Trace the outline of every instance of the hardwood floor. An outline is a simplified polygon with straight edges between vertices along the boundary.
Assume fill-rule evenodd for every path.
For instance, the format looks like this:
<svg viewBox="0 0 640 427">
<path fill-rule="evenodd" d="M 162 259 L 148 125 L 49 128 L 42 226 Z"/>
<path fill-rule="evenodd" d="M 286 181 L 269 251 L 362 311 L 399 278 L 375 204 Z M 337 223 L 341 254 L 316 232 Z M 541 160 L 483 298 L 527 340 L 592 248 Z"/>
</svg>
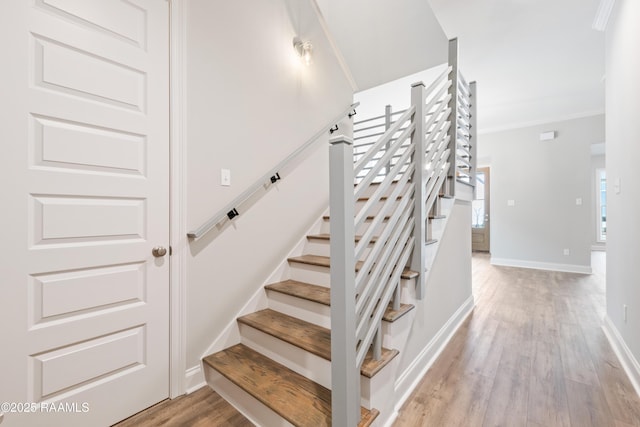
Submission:
<svg viewBox="0 0 640 427">
<path fill-rule="evenodd" d="M 601 329 L 601 324 L 605 311 L 604 253 L 594 253 L 594 275 L 584 275 L 490 266 L 488 255 L 473 254 L 473 283 L 476 308 L 400 411 L 395 426 L 554 426 L 605 427 L 640 426 L 640 401 Z"/>
<path fill-rule="evenodd" d="M 594 253 L 594 275 L 585 275 L 491 266 L 487 255 L 473 254 L 473 282 L 476 308 L 426 375 L 401 410 L 395 426 L 434 426 L 438 427 L 467 426 L 551 427 L 555 426 L 640 427 L 640 401 L 602 331 L 601 324 L 605 309 L 604 270 L 603 253 Z M 251 426 L 249 422 L 210 389 L 204 388 L 193 394 L 159 404 L 121 423 L 117 427 L 186 426 Z"/>
<path fill-rule="evenodd" d="M 157 426 L 176 427 L 249 427 L 254 425 L 216 393 L 208 387 L 203 387 L 195 392 L 172 400 L 167 400 L 156 405 L 117 424 L 116 427 L 153 427 Z"/>
</svg>

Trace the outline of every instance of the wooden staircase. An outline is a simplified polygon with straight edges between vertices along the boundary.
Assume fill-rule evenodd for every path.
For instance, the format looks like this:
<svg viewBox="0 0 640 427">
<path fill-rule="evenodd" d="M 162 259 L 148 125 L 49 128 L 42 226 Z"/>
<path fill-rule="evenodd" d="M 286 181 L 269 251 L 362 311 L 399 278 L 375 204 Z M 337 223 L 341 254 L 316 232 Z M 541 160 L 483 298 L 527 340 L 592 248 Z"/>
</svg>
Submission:
<svg viewBox="0 0 640 427">
<path fill-rule="evenodd" d="M 208 384 L 255 423 L 268 427 L 282 425 L 305 426 L 331 426 L 331 352 L 329 271 L 331 260 L 329 256 L 329 216 L 324 214 L 315 230 L 307 236 L 302 254 L 288 257 L 283 280 L 265 285 L 267 307 L 239 316 L 237 320 L 240 342 L 203 358 L 203 365 Z M 393 370 L 393 362 L 400 350 L 384 347 L 380 359 L 374 360 L 370 351 L 361 369 L 362 402 L 360 426 L 372 425 L 380 414 L 371 404 L 376 387 L 393 387 L 392 374 L 375 384 L 376 376 L 389 369 Z M 387 336 L 396 323 L 414 308 L 411 293 L 405 291 L 398 311 L 388 307 L 383 318 L 383 335 Z M 404 287 L 411 289 L 418 273 L 406 268 L 402 275 Z M 445 221 L 444 215 L 438 215 L 429 221 Z M 386 340 L 396 345 L 397 340 Z M 362 259 L 355 268 L 361 268 Z M 366 202 L 366 197 L 357 203 Z"/>
</svg>

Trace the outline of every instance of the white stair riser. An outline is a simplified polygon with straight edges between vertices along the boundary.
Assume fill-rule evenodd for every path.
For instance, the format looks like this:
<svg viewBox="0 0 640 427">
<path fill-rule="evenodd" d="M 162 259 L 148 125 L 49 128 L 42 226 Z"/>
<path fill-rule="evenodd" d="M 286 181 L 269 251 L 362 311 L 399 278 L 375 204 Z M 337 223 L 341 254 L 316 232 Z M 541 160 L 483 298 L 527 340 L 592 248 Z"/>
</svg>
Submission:
<svg viewBox="0 0 640 427">
<path fill-rule="evenodd" d="M 369 197 L 379 188 L 378 185 L 371 185 L 367 187 L 367 188 L 360 197 Z M 384 194 L 384 196 L 389 196 L 393 191 L 396 187 L 397 185 L 396 183 L 392 183 Z"/>
<path fill-rule="evenodd" d="M 290 279 L 298 281 L 317 285 L 326 287 L 330 287 L 330 275 L 329 268 L 301 263 L 295 262 L 290 262 Z M 415 281 L 412 279 L 401 279 L 401 283 L 409 281 L 415 286 Z M 404 295 L 400 298 L 404 304 Z"/>
<path fill-rule="evenodd" d="M 268 301 L 268 307 L 274 310 L 326 328 L 330 328 L 331 315 L 329 306 L 289 295 L 273 291 L 267 291 Z"/>
<path fill-rule="evenodd" d="M 355 235 L 363 235 L 367 231 L 369 227 L 372 223 L 372 220 L 365 220 L 363 224 L 355 230 Z M 323 220 L 321 226 L 321 233 L 330 233 L 330 220 Z M 374 235 L 380 235 L 387 223 L 385 220 L 380 226 L 378 226 Z"/>
<path fill-rule="evenodd" d="M 425 260 L 426 260 L 425 264 L 429 269 L 433 264 L 433 262 L 437 253 L 438 245 L 439 247 L 439 242 L 438 242 L 425 246 Z"/>
<path fill-rule="evenodd" d="M 277 362 L 319 384 L 327 388 L 331 388 L 331 362 L 309 352 L 249 326 L 240 324 L 241 337 L 241 342 L 245 345 Z M 375 390 L 368 386 L 371 379 L 361 375 L 361 390 Z M 363 392 L 362 395 L 363 402 L 368 401 L 371 397 Z M 378 375 L 379 375 L 392 364 L 388 364 Z"/>
<path fill-rule="evenodd" d="M 436 218 L 429 221 L 431 221 L 431 225 L 432 233 L 436 234 L 437 232 L 441 235 L 443 231 L 445 226 L 445 222 L 443 218 Z"/>
<path fill-rule="evenodd" d="M 266 406 L 212 368 L 206 364 L 203 363 L 206 381 L 209 386 L 253 423 L 261 427 L 294 427 L 288 421 Z M 257 424 L 259 419 L 261 424 Z"/>
<path fill-rule="evenodd" d="M 373 207 L 370 211 L 369 215 L 376 215 L 385 205 L 388 201 L 389 200 L 382 200 L 375 204 Z M 355 205 L 355 211 L 356 213 L 360 212 L 361 208 L 362 210 L 367 202 L 368 201 L 357 201 Z M 398 200 L 392 203 L 394 206 L 390 208 L 391 209 L 386 211 L 388 212 L 392 212 L 398 204 Z"/>
<path fill-rule="evenodd" d="M 324 256 L 330 256 L 330 241 L 310 238 L 305 246 L 305 253 L 310 254 Z M 372 245 L 368 245 L 370 246 L 364 250 L 363 254 L 360 258 L 360 260 L 364 260 L 369 255 Z"/>
<path fill-rule="evenodd" d="M 395 384 L 399 362 L 399 355 L 387 365 L 383 370 L 378 373 L 366 384 L 361 385 L 361 394 L 370 397 L 362 400 L 362 405 L 368 408 L 376 408 L 380 414 L 371 426 L 379 426 L 383 425 L 384 420 L 387 420 L 395 410 L 394 405 L 395 400 L 394 396 Z"/>
<path fill-rule="evenodd" d="M 401 280 L 401 289 L 402 287 L 401 296 L 401 303 L 408 304 L 413 304 L 415 305 L 418 300 L 416 296 L 416 281 L 412 279 L 410 280 Z"/>
<path fill-rule="evenodd" d="M 290 268 L 290 279 L 311 284 L 327 287 L 330 287 L 330 277 L 329 268 L 301 263 L 295 262 L 289 262 Z"/>
<path fill-rule="evenodd" d="M 404 349 L 410 333 L 416 309 L 414 309 L 405 314 L 394 322 L 387 322 L 383 321 L 382 324 L 383 346 L 387 348 L 400 349 Z"/>
</svg>

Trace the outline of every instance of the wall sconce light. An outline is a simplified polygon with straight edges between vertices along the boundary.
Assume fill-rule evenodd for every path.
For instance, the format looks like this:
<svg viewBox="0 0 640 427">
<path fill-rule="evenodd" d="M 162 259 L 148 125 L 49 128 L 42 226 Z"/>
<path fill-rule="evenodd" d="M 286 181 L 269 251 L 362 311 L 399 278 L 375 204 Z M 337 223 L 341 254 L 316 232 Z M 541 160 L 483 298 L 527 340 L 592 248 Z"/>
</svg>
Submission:
<svg viewBox="0 0 640 427">
<path fill-rule="evenodd" d="M 293 45 L 297 53 L 308 67 L 312 62 L 312 55 L 313 47 L 310 41 L 302 41 L 297 35 L 293 40 Z"/>
</svg>

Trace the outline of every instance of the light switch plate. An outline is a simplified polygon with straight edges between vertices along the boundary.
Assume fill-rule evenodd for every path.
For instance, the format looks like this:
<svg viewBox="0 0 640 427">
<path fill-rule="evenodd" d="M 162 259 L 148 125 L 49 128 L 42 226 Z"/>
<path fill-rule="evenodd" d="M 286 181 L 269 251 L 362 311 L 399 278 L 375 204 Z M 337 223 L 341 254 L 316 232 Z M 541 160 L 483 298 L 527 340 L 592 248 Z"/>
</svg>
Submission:
<svg viewBox="0 0 640 427">
<path fill-rule="evenodd" d="M 229 186 L 231 185 L 231 181 L 230 170 L 228 169 L 221 169 L 221 185 L 224 186 Z"/>
<path fill-rule="evenodd" d="M 582 202 L 582 198 L 576 198 L 576 204 L 577 206 L 581 206 L 583 201 Z"/>
<path fill-rule="evenodd" d="M 507 201 L 507 206 L 513 207 L 514 205 L 515 207 L 515 200 L 510 199 L 510 200 Z"/>
</svg>

